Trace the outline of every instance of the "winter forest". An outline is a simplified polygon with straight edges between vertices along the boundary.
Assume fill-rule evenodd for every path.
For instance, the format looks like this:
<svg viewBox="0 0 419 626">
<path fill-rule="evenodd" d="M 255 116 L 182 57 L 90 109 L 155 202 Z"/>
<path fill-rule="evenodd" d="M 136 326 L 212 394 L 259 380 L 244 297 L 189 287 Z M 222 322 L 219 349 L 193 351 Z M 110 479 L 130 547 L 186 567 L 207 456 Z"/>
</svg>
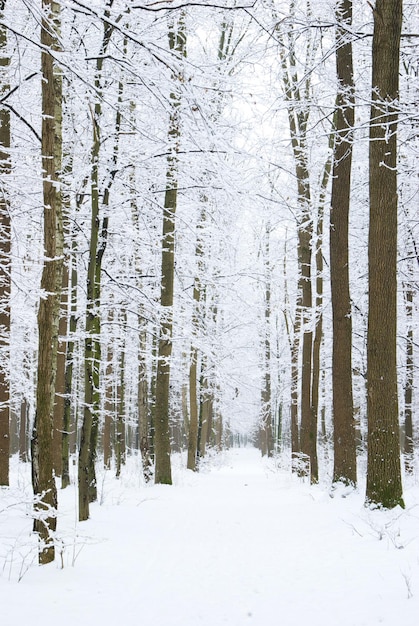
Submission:
<svg viewBox="0 0 419 626">
<path fill-rule="evenodd" d="M 383 0 L 1 0 L 0 5 L 0 499 L 0 513 L 9 540 L 0 542 L 4 576 L 16 564 L 35 580 L 49 568 L 34 568 L 34 564 L 62 563 L 61 502 L 69 502 L 78 537 L 103 502 L 105 481 L 119 489 L 129 484 L 138 499 L 154 492 L 175 501 L 179 482 L 196 485 L 216 472 L 221 491 L 223 467 L 250 459 L 274 481 L 286 481 L 290 493 L 325 494 L 324 511 L 352 500 L 371 527 L 399 519 L 417 522 L 419 462 L 418 446 L 419 122 L 419 7 L 416 1 Z M 409 600 L 419 588 L 418 531 L 410 544 L 415 571 L 403 574 Z M 11 535 L 25 517 L 27 557 L 16 545 L 11 556 Z M 262 507 L 259 490 L 246 483 L 251 506 Z M 338 620 L 350 626 L 388 622 Z M 209 625 L 225 623 L 213 613 Z M 269 501 L 284 497 L 270 489 Z M 58 574 L 56 566 L 45 580 L 52 581 Z M 161 626 L 179 623 L 162 617 Z M 409 623 L 410 608 L 401 613 Z M 124 527 L 129 513 L 120 513 Z"/>
</svg>

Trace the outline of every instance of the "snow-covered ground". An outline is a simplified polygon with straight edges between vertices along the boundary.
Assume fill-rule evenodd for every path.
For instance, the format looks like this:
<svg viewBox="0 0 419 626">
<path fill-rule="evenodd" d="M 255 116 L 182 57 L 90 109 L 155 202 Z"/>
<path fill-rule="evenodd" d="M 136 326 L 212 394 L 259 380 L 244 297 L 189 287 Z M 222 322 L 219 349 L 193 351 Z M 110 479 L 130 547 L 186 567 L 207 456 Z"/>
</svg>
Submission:
<svg viewBox="0 0 419 626">
<path fill-rule="evenodd" d="M 255 449 L 235 449 L 213 458 L 198 475 L 183 469 L 179 457 L 174 465 L 174 486 L 143 486 L 136 462 L 131 460 L 119 482 L 108 471 L 99 477 L 100 502 L 91 507 L 91 520 L 80 524 L 76 520 L 74 487 L 59 493 L 60 510 L 57 534 L 61 544 L 55 564 L 41 567 L 36 566 L 36 543 L 31 533 L 31 488 L 28 467 L 15 466 L 12 487 L 0 491 L 1 626 L 58 624 L 62 626 L 112 625 L 135 626 L 359 626 L 389 625 L 417 626 L 419 622 L 419 486 L 414 480 L 405 486 L 406 510 L 370 511 L 363 507 L 363 491 L 348 494 L 336 493 L 332 499 L 325 486 L 312 487 L 279 467 L 278 462 L 262 460 Z"/>
</svg>

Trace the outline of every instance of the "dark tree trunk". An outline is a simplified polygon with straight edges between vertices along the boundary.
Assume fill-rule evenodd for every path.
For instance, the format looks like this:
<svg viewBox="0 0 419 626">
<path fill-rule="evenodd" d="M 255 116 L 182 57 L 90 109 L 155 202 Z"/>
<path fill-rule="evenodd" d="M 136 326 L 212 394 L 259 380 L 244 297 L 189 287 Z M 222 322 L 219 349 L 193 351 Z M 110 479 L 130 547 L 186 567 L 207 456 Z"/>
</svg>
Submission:
<svg viewBox="0 0 419 626">
<path fill-rule="evenodd" d="M 338 91 L 336 104 L 333 173 L 330 224 L 330 264 L 333 330 L 332 373 L 333 414 L 334 426 L 334 463 L 333 480 L 355 485 L 357 480 L 356 461 L 356 448 L 352 383 L 352 317 L 349 284 L 349 270 L 348 237 L 351 179 L 354 114 L 354 86 L 352 52 L 352 44 L 348 34 L 352 21 L 352 0 L 339 0 L 336 11 L 337 24 L 336 35 L 336 66 L 338 82 Z"/>
<path fill-rule="evenodd" d="M 168 133 L 170 148 L 167 165 L 166 187 L 163 218 L 161 283 L 161 293 L 160 300 L 162 311 L 159 333 L 155 399 L 154 421 L 155 483 L 172 484 L 170 452 L 169 404 L 170 364 L 172 349 L 173 304 L 174 288 L 175 250 L 175 221 L 178 193 L 178 160 L 180 129 L 179 109 L 180 103 L 179 85 L 175 82 L 171 97 L 171 110 Z M 180 56 L 184 56 L 186 52 L 186 38 L 182 16 L 177 27 L 171 26 L 169 30 L 169 48 Z M 177 77 L 173 77 L 174 81 L 178 81 Z"/>
<path fill-rule="evenodd" d="M 36 395 L 36 411 L 32 439 L 32 477 L 34 493 L 36 497 L 35 508 L 34 530 L 39 535 L 39 564 L 47 564 L 55 559 L 54 533 L 56 529 L 57 493 L 53 469 L 53 410 L 56 370 L 60 293 L 62 281 L 62 247 L 60 239 L 62 235 L 62 218 L 61 195 L 59 188 L 60 173 L 57 167 L 61 165 L 56 142 L 62 140 L 57 131 L 57 99 L 61 102 L 61 94 L 57 92 L 57 83 L 54 79 L 54 62 L 49 50 L 57 48 L 57 32 L 59 5 L 51 0 L 45 0 L 43 4 L 46 14 L 41 23 L 41 42 L 43 49 L 41 56 L 42 82 L 42 150 L 44 221 L 44 252 L 45 256 L 41 281 L 42 296 L 40 300 L 38 315 L 38 377 Z"/>
<path fill-rule="evenodd" d="M 2 181 L 0 189 L 0 327 L 1 331 L 0 338 L 0 485 L 9 485 L 10 425 L 9 427 L 10 415 L 9 365 L 10 317 L 11 265 L 10 253 L 11 249 L 11 232 L 10 209 L 6 186 Z M 8 109 L 0 106 L 0 176 L 3 181 L 7 181 L 7 177 L 10 171 L 10 113 Z M 7 73 L 10 60 L 5 52 L 7 44 L 7 32 L 4 26 L 0 26 L 0 97 L 9 90 Z M 5 6 L 4 0 L 0 5 L 0 19 Z"/>
<path fill-rule="evenodd" d="M 377 0 L 374 12 L 374 27 L 372 57 L 372 96 L 369 151 L 370 161 L 369 178 L 370 200 L 369 253 L 369 299 L 367 353 L 367 373 L 368 457 L 366 501 L 385 508 L 392 508 L 398 505 L 404 506 L 401 479 L 396 358 L 397 282 L 397 103 L 399 84 L 399 63 L 402 16 L 402 0 Z"/>
<path fill-rule="evenodd" d="M 99 426 L 100 394 L 100 371 L 101 353 L 100 332 L 101 328 L 100 311 L 100 289 L 102 260 L 106 248 L 108 229 L 108 216 L 104 216 L 101 224 L 100 217 L 99 160 L 101 143 L 102 91 L 102 76 L 103 62 L 112 36 L 113 28 L 107 21 L 103 24 L 103 36 L 100 54 L 96 62 L 95 84 L 97 100 L 94 107 L 93 134 L 91 157 L 91 230 L 87 281 L 86 330 L 84 363 L 85 369 L 84 377 L 85 385 L 83 420 L 80 441 L 78 469 L 79 504 L 79 521 L 87 520 L 89 516 L 89 504 L 97 499 L 97 489 L 95 467 L 97 442 Z M 112 175 L 108 186 L 103 191 L 103 205 L 109 200 L 109 187 L 112 181 Z M 114 0 L 108 0 L 107 7 L 112 6 Z M 104 13 L 109 16 L 109 9 Z"/>
</svg>

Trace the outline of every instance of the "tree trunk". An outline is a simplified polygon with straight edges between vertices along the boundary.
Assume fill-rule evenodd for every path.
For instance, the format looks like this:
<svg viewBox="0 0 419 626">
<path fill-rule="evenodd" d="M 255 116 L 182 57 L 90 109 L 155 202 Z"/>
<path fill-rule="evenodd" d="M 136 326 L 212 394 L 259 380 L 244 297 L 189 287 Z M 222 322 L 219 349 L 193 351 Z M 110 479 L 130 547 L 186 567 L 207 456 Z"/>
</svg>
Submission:
<svg viewBox="0 0 419 626">
<path fill-rule="evenodd" d="M 58 49 L 59 4 L 49 0 L 45 0 L 43 6 L 45 13 L 41 25 L 41 42 L 43 49 L 41 56 L 42 82 L 42 153 L 44 220 L 44 261 L 41 282 L 42 293 L 38 313 L 38 330 L 39 336 L 38 359 L 38 377 L 36 395 L 36 411 L 32 439 L 32 477 L 34 493 L 36 497 L 35 508 L 34 530 L 39 535 L 39 564 L 50 563 L 55 558 L 54 535 L 56 528 L 57 493 L 53 469 L 53 408 L 55 385 L 60 295 L 62 280 L 62 254 L 62 215 L 59 168 L 61 165 L 60 152 L 57 142 L 61 142 L 60 119 L 57 120 L 57 102 L 61 102 L 61 93 L 57 92 L 62 81 L 54 81 L 54 61 L 48 49 Z"/>
<path fill-rule="evenodd" d="M 206 447 L 210 440 L 212 424 L 212 408 L 211 395 L 208 386 L 208 369 L 207 358 L 204 356 L 201 363 L 200 390 L 201 390 L 200 397 L 200 431 L 198 439 L 198 453 L 200 458 L 204 457 L 206 453 Z"/>
<path fill-rule="evenodd" d="M 316 269 L 316 277 L 315 281 L 316 289 L 316 305 L 315 326 L 313 342 L 312 371 L 311 404 L 313 429 L 317 436 L 320 399 L 321 354 L 321 350 L 323 335 L 323 240 L 324 208 L 328 184 L 331 172 L 331 158 L 329 157 L 326 161 L 323 172 L 317 210 L 316 247 L 315 261 Z M 314 470 L 313 482 L 318 482 L 318 464 L 316 463 Z"/>
<path fill-rule="evenodd" d="M 29 461 L 28 452 L 28 440 L 29 438 L 28 433 L 29 429 L 28 404 L 26 398 L 22 397 L 20 405 L 19 437 L 19 461 L 23 462 L 25 463 Z"/>
<path fill-rule="evenodd" d="M 369 165 L 370 215 L 368 259 L 369 263 L 369 292 L 367 358 L 367 374 L 368 456 L 366 502 L 386 508 L 392 508 L 398 505 L 404 506 L 401 479 L 396 356 L 397 280 L 397 105 L 399 82 L 399 63 L 402 16 L 402 0 L 377 0 L 374 12 L 374 28 L 372 52 L 372 100 L 370 122 Z"/>
<path fill-rule="evenodd" d="M 63 263 L 63 279 L 58 333 L 57 368 L 53 421 L 54 426 L 53 433 L 53 443 L 54 471 L 56 476 L 62 476 L 63 466 L 63 453 L 64 414 L 65 400 L 65 376 L 67 343 L 66 338 L 68 331 L 68 294 L 69 276 L 67 263 Z"/>
<path fill-rule="evenodd" d="M 312 316 L 312 238 L 313 234 L 312 207 L 307 140 L 307 128 L 310 112 L 307 96 L 311 88 L 311 73 L 306 74 L 303 79 L 299 80 L 297 69 L 295 32 L 291 29 L 286 34 L 288 43 L 285 45 L 283 33 L 278 25 L 278 36 L 281 44 L 280 54 L 291 141 L 293 151 L 299 211 L 297 219 L 298 290 L 297 307 L 300 311 L 295 316 L 301 315 L 302 342 L 300 407 L 301 417 L 299 445 L 301 449 L 302 461 L 301 471 L 310 474 L 311 482 L 317 482 L 318 471 L 317 448 L 317 424 L 314 418 L 311 402 L 313 332 L 311 328 Z M 309 38 L 307 43 L 306 60 L 307 67 L 311 62 L 315 46 L 313 38 Z M 295 3 L 291 1 L 290 14 L 295 16 Z"/>
<path fill-rule="evenodd" d="M 192 346 L 191 351 L 189 374 L 189 421 L 188 444 L 187 468 L 196 472 L 197 466 L 198 440 L 198 395 L 197 388 L 198 384 L 197 377 L 197 371 L 198 351 L 196 346 Z"/>
<path fill-rule="evenodd" d="M 115 450 L 116 474 L 116 478 L 120 477 L 122 465 L 125 463 L 125 382 L 125 346 L 126 326 L 127 322 L 126 315 L 126 311 L 122 312 L 121 328 L 123 339 L 120 346 L 119 363 L 119 382 L 117 390 L 117 418 L 116 427 Z"/>
<path fill-rule="evenodd" d="M 11 281 L 11 228 L 9 198 L 6 186 L 2 183 L 0 189 L 0 327 L 1 331 L 0 338 L 0 485 L 9 485 L 10 428 L 9 424 L 10 416 L 9 362 L 10 358 L 10 303 Z M 2 181 L 6 181 L 10 170 L 10 113 L 8 109 L 0 106 L 0 176 Z M 0 97 L 9 90 L 7 73 L 10 60 L 7 54 L 7 32 L 5 26 L 0 26 Z M 0 5 L 0 20 L 3 16 L 2 13 L 5 7 L 5 0 Z"/>
<path fill-rule="evenodd" d="M 73 363 L 75 343 L 75 335 L 77 328 L 77 276 L 76 253 L 77 245 L 74 236 L 73 237 L 69 262 L 70 298 L 68 320 L 68 340 L 66 344 L 65 360 L 64 385 L 65 390 L 63 416 L 62 457 L 62 465 L 61 488 L 63 489 L 70 485 L 70 446 L 72 417 L 73 375 Z M 72 429 L 76 430 L 76 424 L 74 424 Z"/>
<path fill-rule="evenodd" d="M 108 230 L 108 217 L 104 216 L 101 226 L 100 221 L 99 158 L 101 143 L 100 126 L 102 111 L 101 95 L 102 91 L 102 73 L 103 63 L 114 28 L 105 21 L 101 51 L 96 63 L 95 85 L 97 97 L 93 113 L 93 137 L 91 157 L 91 230 L 87 279 L 86 332 L 84 361 L 85 369 L 85 387 L 83 421 L 80 440 L 78 471 L 79 499 L 79 522 L 89 518 L 89 503 L 97 499 L 97 490 L 95 469 L 96 449 L 99 425 L 100 395 L 100 369 L 101 355 L 100 332 L 100 286 L 102 261 L 106 246 Z M 113 180 L 112 176 L 103 192 L 103 204 L 109 201 L 109 187 Z M 113 0 L 108 0 L 108 8 L 113 4 Z M 108 16 L 108 10 L 104 14 Z M 117 174 L 115 169 L 113 175 Z"/>
<path fill-rule="evenodd" d="M 291 325 L 290 316 L 287 311 L 289 307 L 289 302 L 287 282 L 287 270 L 286 266 L 287 252 L 287 240 L 284 247 L 284 279 L 285 307 L 284 314 L 290 352 L 291 361 L 290 376 L 290 411 L 291 433 L 291 448 L 292 470 L 298 473 L 299 469 L 299 456 L 301 451 L 300 446 L 298 411 L 298 391 L 299 371 L 298 367 L 301 329 L 301 314 L 300 295 L 298 293 L 294 317 L 291 330 Z"/>
<path fill-rule="evenodd" d="M 107 347 L 105 379 L 104 419 L 103 440 L 103 454 L 104 468 L 108 470 L 111 469 L 112 453 L 112 443 L 114 426 L 115 408 L 114 375 L 114 355 L 113 342 L 109 340 Z M 110 329 L 114 319 L 114 310 L 110 308 L 107 319 L 107 323 Z"/>
<path fill-rule="evenodd" d="M 146 334 L 145 323 L 140 317 L 139 322 L 139 349 L 138 372 L 138 424 L 139 442 L 142 464 L 143 475 L 145 482 L 149 482 L 152 475 L 152 466 L 149 442 L 149 413 L 148 390 L 147 374 L 145 357 L 146 347 Z"/>
<path fill-rule="evenodd" d="M 139 342 L 138 349 L 138 385 L 137 389 L 138 413 L 138 445 L 141 456 L 143 478 L 146 483 L 150 481 L 152 476 L 152 461 L 150 449 L 151 429 L 151 423 L 148 382 L 147 377 L 147 363 L 146 359 L 147 345 L 147 327 L 146 316 L 142 306 L 140 303 L 137 317 Z M 131 192 L 131 211 L 133 224 L 136 232 L 136 240 L 140 242 L 140 228 L 139 209 L 137 201 L 135 181 L 135 165 L 130 172 Z M 133 261 L 135 269 L 136 283 L 139 292 L 142 288 L 141 250 L 138 242 L 133 253 Z M 135 104 L 131 103 L 131 110 L 135 109 Z"/>
<path fill-rule="evenodd" d="M 192 339 L 189 374 L 189 409 L 190 413 L 188 437 L 188 447 L 187 468 L 195 471 L 197 468 L 197 459 L 199 452 L 199 418 L 200 412 L 198 407 L 199 403 L 198 380 L 198 349 L 196 344 L 200 326 L 202 324 L 201 313 L 202 304 L 201 300 L 203 293 L 201 281 L 201 276 L 203 269 L 203 251 L 202 230 L 206 219 L 205 212 L 205 207 L 206 199 L 204 199 L 197 228 L 197 237 L 195 249 L 196 273 L 194 281 L 193 294 L 192 331 Z"/>
<path fill-rule="evenodd" d="M 172 484 L 170 452 L 169 405 L 170 363 L 172 348 L 173 304 L 174 286 L 175 251 L 175 219 L 177 204 L 178 172 L 178 159 L 180 132 L 180 121 L 179 117 L 180 97 L 179 87 L 175 82 L 171 97 L 171 111 L 169 125 L 169 155 L 167 161 L 166 190 L 165 194 L 163 218 L 161 284 L 161 290 L 160 301 L 162 309 L 159 332 L 155 400 L 155 439 L 154 443 L 155 459 L 155 483 Z M 181 57 L 186 54 L 186 37 L 183 16 L 176 27 L 171 26 L 169 30 L 169 48 Z M 177 77 L 173 77 L 173 81 L 177 81 Z"/>
<path fill-rule="evenodd" d="M 62 469 L 62 446 L 64 395 L 65 342 L 59 339 L 66 333 L 67 315 L 62 316 L 61 305 L 67 306 L 67 293 L 64 274 L 66 274 L 64 259 L 64 219 L 63 214 L 64 206 L 62 191 L 59 195 L 59 204 L 60 212 L 57 227 L 57 233 L 55 253 L 56 257 L 60 258 L 59 279 L 61 281 L 57 288 L 61 295 L 58 305 L 58 323 L 57 356 L 54 399 L 53 404 L 53 459 L 54 471 L 56 475 L 61 475 Z M 63 95 L 63 78 L 61 68 L 58 64 L 54 64 L 55 115 L 55 168 L 62 176 L 63 146 L 63 139 L 62 135 L 63 117 L 62 103 Z M 59 15 L 60 7 L 59 2 L 54 2 L 56 15 Z M 56 18 L 56 33 L 60 36 L 60 24 Z"/>
<path fill-rule="evenodd" d="M 271 343 L 270 339 L 271 309 L 271 293 L 270 244 L 270 223 L 266 224 L 264 254 L 264 273 L 265 277 L 264 294 L 264 304 L 263 359 L 263 374 L 261 396 L 261 418 L 260 422 L 261 450 L 263 456 L 271 457 L 273 453 L 272 414 L 271 366 Z"/>
<path fill-rule="evenodd" d="M 356 461 L 356 448 L 352 384 L 352 316 L 349 283 L 348 235 L 351 181 L 354 112 L 354 86 L 352 52 L 352 44 L 348 35 L 352 22 L 352 0 L 339 0 L 336 10 L 337 25 L 336 34 L 336 66 L 338 82 L 338 91 L 336 105 L 333 172 L 330 225 L 330 267 L 333 327 L 332 382 L 334 433 L 334 461 L 333 480 L 355 485 L 357 480 Z"/>
<path fill-rule="evenodd" d="M 406 348 L 406 371 L 405 375 L 404 396 L 404 453 L 405 469 L 407 474 L 412 474 L 414 467 L 413 413 L 413 409 L 412 405 L 413 399 L 414 377 L 414 346 L 413 323 L 413 288 L 411 284 L 405 284 L 404 289 L 407 327 Z"/>
<path fill-rule="evenodd" d="M 91 444 L 98 418 L 99 402 L 98 398 L 99 388 L 100 347 L 99 339 L 100 325 L 97 297 L 96 280 L 96 267 L 99 236 L 99 201 L 98 178 L 98 163 L 100 142 L 98 120 L 94 119 L 94 139 L 92 151 L 91 196 L 91 228 L 87 282 L 86 331 L 84 358 L 84 374 L 85 386 L 83 420 L 80 439 L 78 470 L 79 504 L 79 521 L 87 520 L 89 516 L 89 509 L 91 482 L 94 478 L 90 464 L 95 455 L 95 451 L 91 451 Z"/>
<path fill-rule="evenodd" d="M 298 253 L 300 273 L 299 288 L 301 293 L 302 321 L 303 332 L 302 341 L 301 388 L 301 411 L 300 440 L 301 452 L 310 465 L 309 473 L 312 482 L 317 482 L 318 478 L 317 453 L 317 425 L 313 423 L 311 405 L 312 359 L 313 334 L 311 328 L 312 300 L 311 269 L 311 253 L 312 225 L 311 218 L 306 215 L 306 222 L 299 225 L 298 232 Z"/>
</svg>

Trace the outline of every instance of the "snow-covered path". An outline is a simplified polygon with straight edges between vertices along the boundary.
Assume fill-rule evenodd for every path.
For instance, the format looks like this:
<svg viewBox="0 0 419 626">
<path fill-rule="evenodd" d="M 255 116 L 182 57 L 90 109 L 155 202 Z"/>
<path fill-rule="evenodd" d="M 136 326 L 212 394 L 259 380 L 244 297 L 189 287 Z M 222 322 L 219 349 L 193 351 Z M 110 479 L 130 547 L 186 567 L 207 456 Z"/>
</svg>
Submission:
<svg viewBox="0 0 419 626">
<path fill-rule="evenodd" d="M 34 626 L 55 623 L 65 626 L 109 625 L 180 626 L 362 626 L 389 625 L 417 626 L 419 618 L 419 487 L 412 487 L 406 495 L 407 510 L 390 512 L 366 511 L 363 507 L 363 493 L 332 499 L 322 487 L 311 487 L 261 459 L 257 450 L 234 450 L 199 475 L 176 469 L 174 486 L 138 487 L 134 474 L 118 482 L 106 475 L 101 486 L 102 504 L 92 507 L 91 520 L 82 524 L 74 522 L 74 492 L 60 493 L 62 516 L 59 525 L 65 545 L 62 561 L 47 567 L 30 566 L 20 582 L 16 581 L 19 556 L 17 549 L 12 569 L 6 567 L 0 580 L 2 626 L 30 623 Z M 2 544 L 2 557 L 7 549 Z"/>
</svg>

